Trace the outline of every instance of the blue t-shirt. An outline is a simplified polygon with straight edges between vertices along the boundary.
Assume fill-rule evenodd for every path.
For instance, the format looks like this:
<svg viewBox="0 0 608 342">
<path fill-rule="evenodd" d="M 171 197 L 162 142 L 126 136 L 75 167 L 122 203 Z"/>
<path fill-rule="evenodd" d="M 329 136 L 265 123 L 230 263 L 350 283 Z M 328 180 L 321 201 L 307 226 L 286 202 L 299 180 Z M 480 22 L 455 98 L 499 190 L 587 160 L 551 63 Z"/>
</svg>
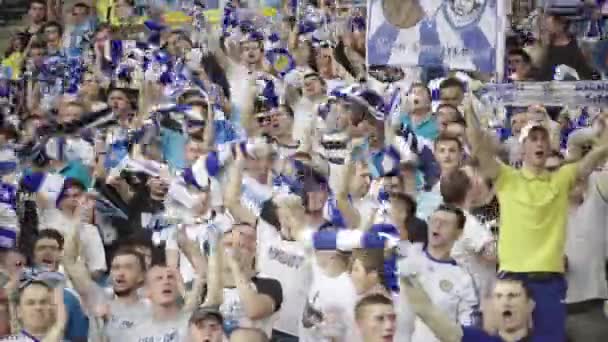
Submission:
<svg viewBox="0 0 608 342">
<path fill-rule="evenodd" d="M 486 332 L 481 329 L 475 327 L 469 326 L 462 326 L 463 331 L 463 335 L 462 342 L 505 342 L 501 337 L 497 336 L 490 335 Z M 529 341 L 529 337 L 525 337 L 517 342 L 525 342 Z"/>
<path fill-rule="evenodd" d="M 64 338 L 69 341 L 86 341 L 88 338 L 89 321 L 82 308 L 79 300 L 70 290 L 66 289 L 64 291 L 64 302 L 68 316 L 68 321 L 66 325 L 66 329 Z"/>
</svg>

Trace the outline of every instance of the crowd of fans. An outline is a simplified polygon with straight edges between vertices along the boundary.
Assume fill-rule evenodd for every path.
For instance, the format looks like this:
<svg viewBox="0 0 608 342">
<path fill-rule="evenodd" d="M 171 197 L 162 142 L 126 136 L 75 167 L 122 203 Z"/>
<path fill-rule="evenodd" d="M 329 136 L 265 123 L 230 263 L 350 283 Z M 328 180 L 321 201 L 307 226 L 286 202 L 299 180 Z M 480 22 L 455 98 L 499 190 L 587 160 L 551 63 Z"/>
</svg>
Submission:
<svg viewBox="0 0 608 342">
<path fill-rule="evenodd" d="M 3 58 L 0 85 L 0 341 L 214 342 L 227 341 L 377 342 L 489 341 L 608 342 L 608 285 L 606 274 L 608 211 L 608 110 L 583 104 L 575 108 L 538 105 L 494 109 L 474 93 L 490 77 L 473 72 L 421 68 L 420 79 L 407 80 L 413 68 L 366 67 L 366 9 L 338 1 L 266 1 L 266 18 L 258 5 L 226 0 L 217 23 L 203 20 L 201 2 L 188 3 L 193 22 L 170 22 L 166 7 L 129 0 L 104 0 L 75 2 L 31 0 L 24 30 L 13 36 Z M 590 44 L 588 22 L 604 25 L 608 7 L 603 1 L 584 1 L 586 20 L 576 21 L 562 13 L 537 10 L 525 21 L 534 28 L 523 35 L 515 18 L 506 38 L 506 82 L 554 80 L 556 67 L 569 67 L 576 80 L 600 80 L 605 75 L 589 58 L 588 45 L 603 40 L 601 29 Z M 451 6 L 476 6 L 486 1 L 452 0 Z"/>
</svg>

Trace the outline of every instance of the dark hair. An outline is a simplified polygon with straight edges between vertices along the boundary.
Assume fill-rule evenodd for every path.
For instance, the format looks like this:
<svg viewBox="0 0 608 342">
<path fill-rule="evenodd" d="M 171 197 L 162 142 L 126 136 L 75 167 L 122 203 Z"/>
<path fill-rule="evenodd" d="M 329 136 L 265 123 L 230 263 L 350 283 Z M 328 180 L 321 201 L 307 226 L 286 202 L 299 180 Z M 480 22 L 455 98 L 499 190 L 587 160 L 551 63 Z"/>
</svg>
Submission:
<svg viewBox="0 0 608 342">
<path fill-rule="evenodd" d="M 35 240 L 34 247 L 40 240 L 45 239 L 55 240 L 58 244 L 60 249 L 62 250 L 64 245 L 64 240 L 63 236 L 58 230 L 52 229 L 44 229 L 39 232 L 39 233 Z"/>
<path fill-rule="evenodd" d="M 436 147 L 439 142 L 446 141 L 453 141 L 457 143 L 460 151 L 461 150 L 462 152 L 463 146 L 462 142 L 458 138 L 458 137 L 448 133 L 442 133 L 437 136 L 437 137 L 434 142 L 434 147 Z"/>
<path fill-rule="evenodd" d="M 394 305 L 392 300 L 386 296 L 381 294 L 372 294 L 364 297 L 358 301 L 355 307 L 355 316 L 356 320 L 361 319 L 362 311 L 366 306 L 377 305 L 388 305 L 392 306 Z"/>
<path fill-rule="evenodd" d="M 87 189 L 78 179 L 72 178 L 67 178 L 64 183 L 64 192 L 72 188 L 76 188 L 82 191 L 86 191 Z"/>
<path fill-rule="evenodd" d="M 451 121 L 452 122 L 464 123 L 466 127 L 466 122 L 463 115 L 457 107 L 451 104 L 445 103 L 441 103 L 437 108 L 435 112 L 435 113 L 439 113 L 439 111 L 443 108 L 448 108 L 454 111 L 457 117 L 455 120 Z"/>
<path fill-rule="evenodd" d="M 46 23 L 43 26 L 41 31 L 44 32 L 47 28 L 51 27 L 55 27 L 58 29 L 58 33 L 60 37 L 63 33 L 63 27 L 59 22 L 55 21 L 50 21 Z"/>
<path fill-rule="evenodd" d="M 451 77 L 442 81 L 439 86 L 440 90 L 443 90 L 447 88 L 457 87 L 458 88 L 463 92 L 465 92 L 465 86 L 463 82 L 456 78 Z"/>
<path fill-rule="evenodd" d="M 506 282 L 517 283 L 521 285 L 521 286 L 524 290 L 525 295 L 530 299 L 532 298 L 533 292 L 532 294 L 532 289 L 528 286 L 524 280 L 516 275 L 508 272 L 500 272 L 497 274 L 497 278 L 496 283 L 501 282 Z"/>
<path fill-rule="evenodd" d="M 90 6 L 83 2 L 78 2 L 73 5 L 73 8 L 80 7 L 86 9 L 87 11 L 90 10 Z"/>
<path fill-rule="evenodd" d="M 47 5 L 46 2 L 43 0 L 31 0 L 29 4 L 28 8 L 31 8 L 33 4 L 39 4 L 45 7 L 46 9 Z"/>
<path fill-rule="evenodd" d="M 384 264 L 385 258 L 383 249 L 375 249 L 357 248 L 352 250 L 350 269 L 353 265 L 356 260 L 360 261 L 366 273 L 377 272 L 379 282 L 386 288 L 386 284 L 384 274 Z"/>
<path fill-rule="evenodd" d="M 524 50 L 520 48 L 514 48 L 508 52 L 508 56 L 509 55 L 519 56 L 523 58 L 521 59 L 527 64 L 531 64 L 532 62 L 530 55 Z"/>
<path fill-rule="evenodd" d="M 21 43 L 21 50 L 18 52 L 22 52 L 26 49 L 27 42 L 23 34 L 18 33 L 10 38 L 10 44 L 5 53 L 5 58 L 8 58 L 12 53 L 17 52 L 13 47 L 13 41 L 17 40 L 22 42 Z"/>
<path fill-rule="evenodd" d="M 46 46 L 43 42 L 37 41 L 33 41 L 30 46 L 30 51 L 34 49 L 41 49 L 46 50 Z"/>
<path fill-rule="evenodd" d="M 280 108 L 284 109 L 285 113 L 291 118 L 293 119 L 294 118 L 294 114 L 293 110 L 290 105 L 285 104 L 283 104 L 279 106 Z"/>
<path fill-rule="evenodd" d="M 419 82 L 414 82 L 410 87 L 408 93 L 413 91 L 416 88 L 420 88 L 425 90 L 427 94 L 429 99 L 431 100 L 432 98 L 431 90 L 424 84 Z"/>
<path fill-rule="evenodd" d="M 441 177 L 440 184 L 440 190 L 444 203 L 454 205 L 459 205 L 465 202 L 467 194 L 471 187 L 471 181 L 467 174 L 460 168 Z"/>
<path fill-rule="evenodd" d="M 145 272 L 146 270 L 146 265 L 144 256 L 140 253 L 135 250 L 135 249 L 127 247 L 120 247 L 114 252 L 112 256 L 112 260 L 117 257 L 120 256 L 134 256 L 137 260 L 139 264 L 141 270 Z"/>
<path fill-rule="evenodd" d="M 457 216 L 457 229 L 463 229 L 466 222 L 466 218 L 463 211 L 461 209 L 454 206 L 453 205 L 444 203 L 439 206 L 435 211 L 435 212 L 440 211 L 448 212 L 453 214 Z"/>
<path fill-rule="evenodd" d="M 390 200 L 392 201 L 396 200 L 405 202 L 407 206 L 408 216 L 409 217 L 414 217 L 417 210 L 417 203 L 413 197 L 406 193 L 402 192 L 390 192 L 389 195 Z"/>
</svg>

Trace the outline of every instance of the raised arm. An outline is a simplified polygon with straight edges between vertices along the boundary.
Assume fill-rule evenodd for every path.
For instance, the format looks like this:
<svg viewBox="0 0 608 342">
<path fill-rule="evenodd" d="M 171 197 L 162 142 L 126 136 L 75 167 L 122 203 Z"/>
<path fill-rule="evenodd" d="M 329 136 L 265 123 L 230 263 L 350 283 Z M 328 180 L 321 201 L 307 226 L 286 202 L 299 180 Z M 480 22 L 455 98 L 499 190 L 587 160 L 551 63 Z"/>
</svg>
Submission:
<svg viewBox="0 0 608 342">
<path fill-rule="evenodd" d="M 464 113 L 466 124 L 466 137 L 470 145 L 472 154 L 478 159 L 481 173 L 487 178 L 494 180 L 499 176 L 500 164 L 496 156 L 496 141 L 486 132 L 482 129 L 480 121 L 475 112 L 472 101 L 473 94 L 469 93 L 465 103 Z"/>
<path fill-rule="evenodd" d="M 429 328 L 440 341 L 447 342 L 462 342 L 463 331 L 461 326 L 455 323 L 446 315 L 434 305 L 428 295 L 422 287 L 418 280 L 414 277 L 408 277 L 406 278 L 401 278 L 400 286 L 401 294 L 406 296 L 410 307 L 413 311 Z"/>
<path fill-rule="evenodd" d="M 185 304 L 183 310 L 186 312 L 194 311 L 200 304 L 203 290 L 207 280 L 207 263 L 205 258 L 201 252 L 198 242 L 189 239 L 184 229 L 180 227 L 177 232 L 177 237 L 178 245 L 195 270 L 197 275 L 192 288 L 186 295 L 185 300 Z"/>
<path fill-rule="evenodd" d="M 606 120 L 602 120 L 603 131 L 602 131 L 601 135 L 597 140 L 597 142 L 591 151 L 579 162 L 577 170 L 577 178 L 582 179 L 588 177 L 594 170 L 606 163 L 608 156 L 608 126 Z"/>
<path fill-rule="evenodd" d="M 352 180 L 355 172 L 355 163 L 348 157 L 345 162 L 343 179 L 336 194 L 336 200 L 337 206 L 345 220 L 348 227 L 359 227 L 361 220 L 359 212 L 354 208 L 349 199 L 349 191 L 348 187 Z"/>
<path fill-rule="evenodd" d="M 64 253 L 62 261 L 66 274 L 70 279 L 74 288 L 81 297 L 88 308 L 93 308 L 95 303 L 92 303 L 93 298 L 93 294 L 96 290 L 100 290 L 90 277 L 84 261 L 80 256 L 80 244 L 79 223 L 74 223 L 74 226 L 66 236 L 64 247 Z"/>
<path fill-rule="evenodd" d="M 229 170 L 229 177 L 225 194 L 224 202 L 231 215 L 239 221 L 255 226 L 256 218 L 254 214 L 248 209 L 242 205 L 241 201 L 242 171 L 244 167 L 244 157 L 239 147 L 236 147 L 236 158 Z"/>
</svg>

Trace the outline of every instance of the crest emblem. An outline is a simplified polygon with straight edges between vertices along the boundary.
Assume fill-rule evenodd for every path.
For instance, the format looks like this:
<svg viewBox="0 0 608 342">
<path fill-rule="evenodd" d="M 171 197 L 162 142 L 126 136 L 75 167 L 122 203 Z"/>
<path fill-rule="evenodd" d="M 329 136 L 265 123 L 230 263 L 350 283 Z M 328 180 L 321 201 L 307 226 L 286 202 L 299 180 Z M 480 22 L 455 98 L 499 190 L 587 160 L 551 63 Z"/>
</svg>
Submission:
<svg viewBox="0 0 608 342">
<path fill-rule="evenodd" d="M 488 0 L 449 0 L 444 2 L 443 9 L 445 18 L 451 27 L 455 29 L 463 29 L 475 24 L 479 21 L 487 5 Z"/>
<path fill-rule="evenodd" d="M 448 280 L 442 280 L 439 282 L 439 286 L 442 291 L 446 293 L 450 293 L 454 286 L 452 282 Z"/>
</svg>

